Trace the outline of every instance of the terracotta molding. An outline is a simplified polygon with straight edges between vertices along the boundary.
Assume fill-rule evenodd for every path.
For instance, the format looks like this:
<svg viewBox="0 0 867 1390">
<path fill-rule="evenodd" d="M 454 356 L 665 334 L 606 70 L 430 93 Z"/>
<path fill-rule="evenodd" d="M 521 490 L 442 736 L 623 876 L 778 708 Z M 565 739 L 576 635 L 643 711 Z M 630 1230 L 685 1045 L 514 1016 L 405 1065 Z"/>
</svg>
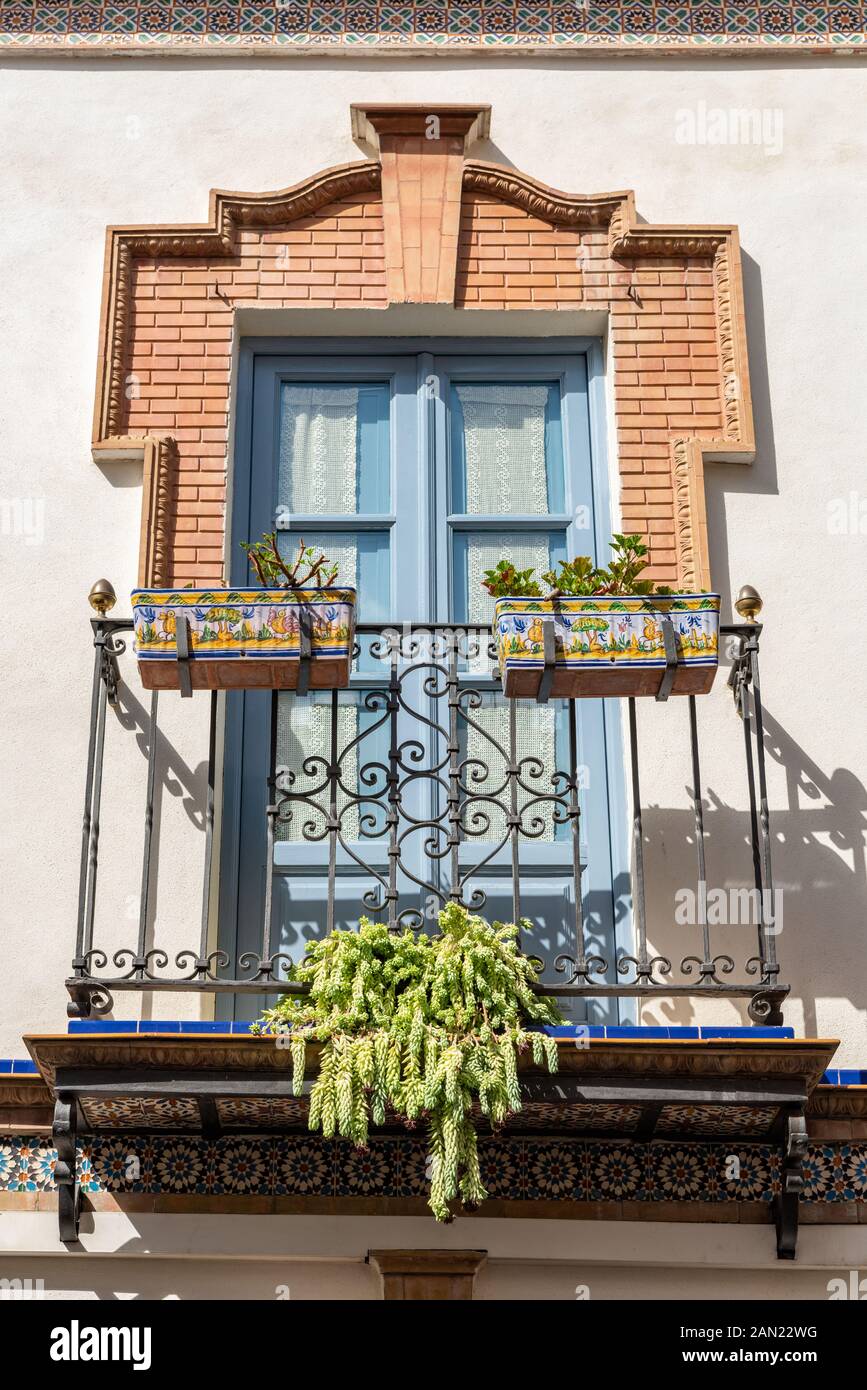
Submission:
<svg viewBox="0 0 867 1390">
<path fill-rule="evenodd" d="M 473 1299 L 473 1286 L 476 1275 L 487 1259 L 487 1252 L 478 1250 L 398 1250 L 382 1251 L 370 1250 L 366 1261 L 378 1270 L 382 1280 L 384 1301 L 468 1301 Z"/>
<path fill-rule="evenodd" d="M 594 195 L 574 195 L 552 188 L 526 175 L 489 162 L 469 160 L 464 163 L 464 186 L 522 208 L 530 214 L 558 224 L 583 229 L 608 227 L 623 202 L 632 198 L 629 192 Z"/>
<path fill-rule="evenodd" d="M 380 137 L 384 135 L 428 136 L 431 119 L 436 118 L 441 136 L 459 136 L 468 145 L 477 140 L 489 138 L 490 130 L 491 108 L 490 104 L 476 105 L 433 103 L 399 104 L 378 104 L 354 103 L 350 106 L 352 134 L 355 140 L 368 142 L 379 148 Z"/>
<path fill-rule="evenodd" d="M 124 376 L 131 315 L 131 286 L 133 262 L 136 257 L 231 257 L 236 251 L 238 232 L 244 228 L 267 227 L 308 216 L 340 198 L 380 188 L 381 172 L 377 161 L 339 165 L 289 188 L 273 192 L 258 194 L 211 190 L 208 223 L 172 226 L 114 226 L 107 230 L 94 431 L 96 444 L 121 435 L 124 419 Z"/>
<path fill-rule="evenodd" d="M 178 449 L 174 438 L 148 438 L 144 455 L 142 520 L 140 542 L 139 572 L 140 582 L 149 587 L 167 587 L 171 577 L 171 549 L 173 530 L 174 505 L 178 470 Z"/>
<path fill-rule="evenodd" d="M 490 133 L 490 106 L 422 105 L 353 105 L 351 110 L 353 138 L 370 143 L 377 149 L 381 162 L 387 293 L 389 302 L 454 304 L 465 150 L 470 143 Z"/>
</svg>

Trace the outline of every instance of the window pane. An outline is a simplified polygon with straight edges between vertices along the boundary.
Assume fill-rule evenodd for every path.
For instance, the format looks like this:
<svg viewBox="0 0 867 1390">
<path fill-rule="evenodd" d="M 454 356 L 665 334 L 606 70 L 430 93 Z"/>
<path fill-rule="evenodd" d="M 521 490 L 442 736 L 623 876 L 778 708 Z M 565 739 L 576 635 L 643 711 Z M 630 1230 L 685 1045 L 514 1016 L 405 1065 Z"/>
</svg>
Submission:
<svg viewBox="0 0 867 1390">
<path fill-rule="evenodd" d="M 388 428 L 389 394 L 388 384 L 360 385 L 333 383 L 282 383 L 281 390 L 278 489 L 278 507 L 293 513 L 320 514 L 343 514 L 387 512 L 389 507 L 389 451 Z"/>
<path fill-rule="evenodd" d="M 489 515 L 526 514 L 542 515 L 563 510 L 565 505 L 559 386 L 549 383 L 453 383 L 450 392 L 453 512 Z"/>
<path fill-rule="evenodd" d="M 565 557 L 565 533 L 537 531 L 494 532 L 490 531 L 468 531 L 454 533 L 454 599 L 455 621 L 489 623 L 493 617 L 494 600 L 481 585 L 485 571 L 496 566 L 500 559 L 508 559 L 520 570 L 533 567 L 539 576 Z"/>
<path fill-rule="evenodd" d="M 353 587 L 363 596 L 364 622 L 384 622 L 388 620 L 390 605 L 389 531 L 366 531 L 351 532 L 336 531 L 305 531 L 303 538 L 306 546 L 313 547 L 317 555 L 323 553 L 329 561 L 338 563 L 337 585 Z M 287 563 L 295 559 L 302 536 L 296 531 L 280 531 L 278 535 L 278 550 Z"/>
</svg>

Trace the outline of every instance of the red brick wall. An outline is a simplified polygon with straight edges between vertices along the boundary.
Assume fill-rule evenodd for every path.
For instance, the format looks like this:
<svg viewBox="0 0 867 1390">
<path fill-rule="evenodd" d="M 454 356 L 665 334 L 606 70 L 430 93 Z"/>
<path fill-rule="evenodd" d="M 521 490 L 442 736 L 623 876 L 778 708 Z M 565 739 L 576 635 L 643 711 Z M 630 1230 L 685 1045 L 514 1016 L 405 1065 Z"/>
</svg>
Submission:
<svg viewBox="0 0 867 1390">
<path fill-rule="evenodd" d="M 128 363 L 126 432 L 130 435 L 168 434 L 178 442 L 178 461 L 169 583 L 218 583 L 223 576 L 228 404 L 234 309 L 239 305 L 330 308 L 386 305 L 382 205 L 376 194 L 334 203 L 323 211 L 280 228 L 239 232 L 239 255 L 230 259 L 136 259 L 134 263 Z"/>
<path fill-rule="evenodd" d="M 671 440 L 676 436 L 718 438 L 723 432 L 722 387 L 715 312 L 712 262 L 709 258 L 635 259 L 626 264 L 610 259 L 608 230 L 580 231 L 552 224 L 490 197 L 466 192 L 464 198 L 459 249 L 456 302 L 460 307 L 501 309 L 580 308 L 608 310 L 614 362 L 614 393 L 621 482 L 620 500 L 622 528 L 649 536 L 653 564 L 648 573 L 660 582 L 677 582 Z"/>
</svg>

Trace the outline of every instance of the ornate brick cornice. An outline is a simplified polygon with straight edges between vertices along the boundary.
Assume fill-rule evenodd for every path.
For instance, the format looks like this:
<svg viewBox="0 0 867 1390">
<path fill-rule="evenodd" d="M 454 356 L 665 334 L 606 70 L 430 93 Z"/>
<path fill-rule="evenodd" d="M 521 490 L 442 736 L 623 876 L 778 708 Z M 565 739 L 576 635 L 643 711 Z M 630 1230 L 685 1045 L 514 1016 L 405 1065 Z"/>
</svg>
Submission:
<svg viewBox="0 0 867 1390">
<path fill-rule="evenodd" d="M 530 214 L 556 224 L 582 229 L 603 228 L 608 227 L 621 206 L 632 197 L 626 192 L 588 196 L 568 194 L 550 187 L 522 173 L 508 169 L 503 166 L 475 160 L 465 161 L 463 181 L 465 187 L 522 208 Z"/>
<path fill-rule="evenodd" d="M 117 437 L 123 428 L 125 359 L 131 314 L 131 286 L 133 262 L 138 257 L 230 257 L 236 253 L 238 232 L 246 228 L 265 228 L 303 218 L 340 199 L 380 188 L 379 162 L 367 161 L 333 167 L 289 188 L 270 193 L 256 194 L 211 190 L 208 223 L 171 226 L 114 226 L 107 229 L 106 253 L 94 438 L 96 444 Z"/>
</svg>

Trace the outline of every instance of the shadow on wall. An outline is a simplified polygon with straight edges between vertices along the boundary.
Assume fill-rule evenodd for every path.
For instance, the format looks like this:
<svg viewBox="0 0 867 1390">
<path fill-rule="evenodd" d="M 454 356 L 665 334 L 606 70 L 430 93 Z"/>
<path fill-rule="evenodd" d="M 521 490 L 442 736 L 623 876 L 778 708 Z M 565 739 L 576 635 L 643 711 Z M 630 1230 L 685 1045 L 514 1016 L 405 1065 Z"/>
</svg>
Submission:
<svg viewBox="0 0 867 1390">
<path fill-rule="evenodd" d="M 729 556 L 726 498 L 727 493 L 779 496 L 775 440 L 768 369 L 761 271 L 757 263 L 741 249 L 750 379 L 755 435 L 755 460 L 751 465 L 714 463 L 706 465 L 704 474 L 709 544 L 713 585 L 723 597 L 722 621 L 731 621 L 730 596 L 746 583 L 761 585 L 759 574 L 732 574 Z"/>
<path fill-rule="evenodd" d="M 846 998 L 857 1008 L 863 1008 L 867 992 L 867 881 L 864 858 L 867 841 L 867 790 L 850 769 L 840 768 L 826 775 L 765 709 L 765 756 L 785 769 L 787 792 L 786 809 L 771 807 L 772 864 L 779 929 L 775 939 L 781 982 L 791 986 L 791 996 L 803 1001 L 805 1034 L 817 1035 L 817 999 Z M 669 957 L 677 975 L 682 957 L 701 954 L 701 927 L 674 921 L 679 892 L 697 887 L 693 811 L 650 808 L 644 812 L 645 862 L 653 880 L 648 892 L 648 934 L 655 952 Z M 708 891 L 752 886 L 750 814 L 725 805 L 709 786 L 703 803 Z M 750 981 L 743 967 L 758 947 L 754 913 L 744 914 L 744 900 L 727 891 L 728 924 L 711 926 L 712 955 L 727 953 L 735 960 L 735 970 L 720 980 Z M 650 1005 L 660 1024 L 687 1025 L 696 1020 L 690 999 L 661 1000 Z M 747 1001 L 739 1002 L 745 1023 Z M 645 1004 L 643 1022 L 652 1022 Z"/>
<path fill-rule="evenodd" d="M 190 824 L 201 833 L 204 847 L 205 812 L 208 766 L 203 759 L 194 770 L 186 763 L 160 728 L 158 715 L 156 735 L 156 752 L 151 845 L 148 881 L 148 904 L 145 941 L 146 953 L 163 947 L 155 927 L 155 920 L 159 889 L 161 830 L 165 798 L 179 799 Z M 134 695 L 128 684 L 122 680 L 118 687 L 118 703 L 113 714 L 121 731 L 133 733 L 143 761 L 146 766 L 152 736 L 152 713 Z M 153 994 L 143 993 L 141 997 L 141 1018 L 153 1018 Z M 141 780 L 141 821 L 143 846 L 146 806 L 146 769 Z M 182 949 L 196 950 L 198 943 L 198 932 L 194 928 L 180 945 Z M 130 924 L 123 947 L 135 945 L 135 927 Z M 200 902 L 188 916 L 191 923 L 196 923 Z M 107 732 L 107 757 L 110 734 L 110 728 Z M 122 1001 L 122 994 L 114 1003 Z"/>
</svg>

